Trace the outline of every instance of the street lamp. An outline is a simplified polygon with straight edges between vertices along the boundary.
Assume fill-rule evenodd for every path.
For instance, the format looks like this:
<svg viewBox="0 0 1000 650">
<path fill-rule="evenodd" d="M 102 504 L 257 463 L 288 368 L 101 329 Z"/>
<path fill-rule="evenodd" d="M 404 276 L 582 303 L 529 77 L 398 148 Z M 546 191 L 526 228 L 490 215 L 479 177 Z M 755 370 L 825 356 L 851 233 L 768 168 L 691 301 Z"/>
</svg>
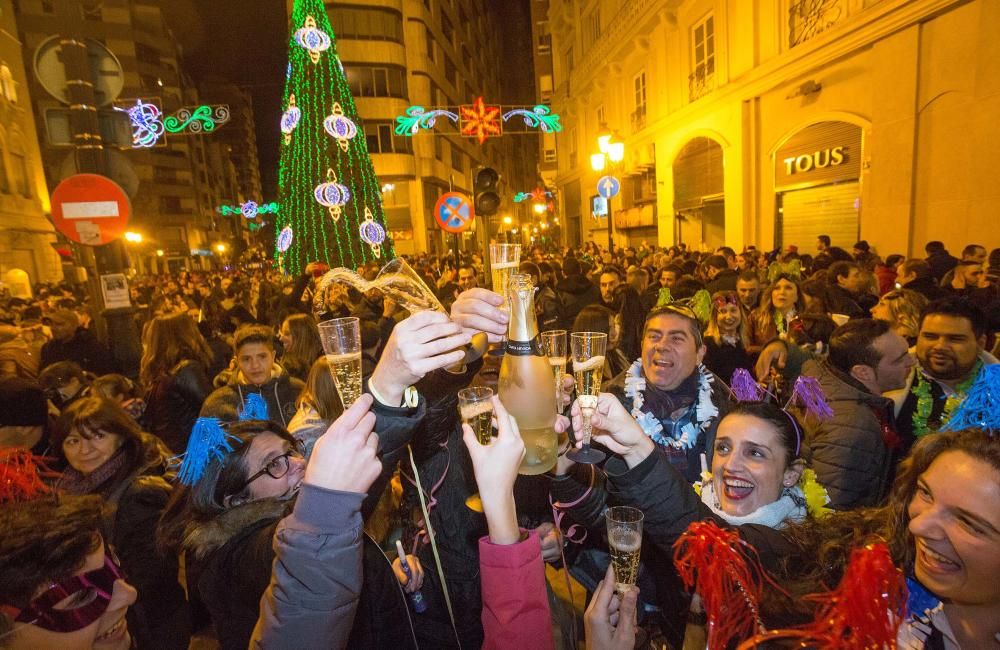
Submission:
<svg viewBox="0 0 1000 650">
<path fill-rule="evenodd" d="M 605 131 L 598 136 L 597 140 L 599 152 L 592 154 L 590 158 L 593 171 L 602 172 L 606 167 L 610 167 L 611 175 L 619 168 L 624 158 L 624 144 L 609 132 Z M 607 198 L 608 244 L 609 252 L 613 252 L 613 231 L 612 198 Z"/>
<path fill-rule="evenodd" d="M 141 243 L 143 240 L 143 236 L 139 233 L 131 231 L 127 231 L 124 235 L 125 240 L 131 243 Z"/>
<path fill-rule="evenodd" d="M 220 243 L 216 244 L 215 249 L 220 254 L 225 252 L 226 250 L 226 245 L 223 243 Z"/>
<path fill-rule="evenodd" d="M 534 212 L 539 215 L 543 214 L 547 212 L 547 207 L 542 203 L 535 203 L 533 207 Z"/>
</svg>

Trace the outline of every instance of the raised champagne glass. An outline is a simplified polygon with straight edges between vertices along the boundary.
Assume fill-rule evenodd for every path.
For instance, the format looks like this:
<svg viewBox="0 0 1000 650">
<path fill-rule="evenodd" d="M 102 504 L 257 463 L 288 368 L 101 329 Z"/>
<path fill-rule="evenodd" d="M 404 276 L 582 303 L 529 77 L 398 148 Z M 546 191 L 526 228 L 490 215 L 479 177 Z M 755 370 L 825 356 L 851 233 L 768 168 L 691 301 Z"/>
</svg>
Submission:
<svg viewBox="0 0 1000 650">
<path fill-rule="evenodd" d="M 492 289 L 496 293 L 503 297 L 504 301 L 500 309 L 509 313 L 510 307 L 509 285 L 511 276 L 517 273 L 520 264 L 521 244 L 509 244 L 491 243 L 489 247 Z"/>
<path fill-rule="evenodd" d="M 608 540 L 615 577 L 617 594 L 623 595 L 635 585 L 639 568 L 642 534 L 643 513 L 638 509 L 626 506 L 614 506 L 607 509 L 605 513 Z"/>
<path fill-rule="evenodd" d="M 566 457 L 577 463 L 594 464 L 602 461 L 607 457 L 604 453 L 591 447 L 592 422 L 591 418 L 597 406 L 603 375 L 607 342 L 607 334 L 598 332 L 576 332 L 571 335 L 571 349 L 578 401 L 583 419 L 582 448 L 570 450 Z"/>
<path fill-rule="evenodd" d="M 321 322 L 318 327 L 321 341 L 331 373 L 345 409 L 350 407 L 362 394 L 362 351 L 359 319 L 355 317 L 346 317 Z"/>
<path fill-rule="evenodd" d="M 463 389 L 458 392 L 458 408 L 462 422 L 469 425 L 481 445 L 489 445 L 492 441 L 494 408 L 492 403 L 493 391 L 487 387 L 476 386 Z M 477 492 L 468 497 L 465 502 L 466 507 L 477 512 L 483 512 L 482 500 Z"/>
<path fill-rule="evenodd" d="M 553 372 L 555 381 L 556 406 L 557 411 L 561 411 L 562 403 L 562 386 L 567 360 L 567 330 L 549 330 L 541 333 L 542 346 Z"/>
</svg>

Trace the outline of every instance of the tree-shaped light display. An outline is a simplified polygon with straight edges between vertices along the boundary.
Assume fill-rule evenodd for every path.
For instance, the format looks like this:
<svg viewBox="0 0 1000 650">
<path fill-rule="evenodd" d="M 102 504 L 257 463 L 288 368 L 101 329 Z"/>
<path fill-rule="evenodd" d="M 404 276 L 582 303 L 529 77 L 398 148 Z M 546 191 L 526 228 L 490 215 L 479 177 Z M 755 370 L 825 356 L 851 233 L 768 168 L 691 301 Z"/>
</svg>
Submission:
<svg viewBox="0 0 1000 650">
<path fill-rule="evenodd" d="M 368 151 L 365 137 L 341 62 L 338 57 L 335 37 L 322 0 L 295 0 L 291 14 L 288 64 L 280 128 L 282 132 L 279 178 L 280 212 L 276 221 L 276 231 L 284 234 L 275 251 L 282 254 L 285 270 L 294 274 L 301 272 L 309 262 L 321 261 L 335 267 L 355 268 L 368 261 L 395 257 L 391 239 L 387 238 L 380 189 Z"/>
</svg>

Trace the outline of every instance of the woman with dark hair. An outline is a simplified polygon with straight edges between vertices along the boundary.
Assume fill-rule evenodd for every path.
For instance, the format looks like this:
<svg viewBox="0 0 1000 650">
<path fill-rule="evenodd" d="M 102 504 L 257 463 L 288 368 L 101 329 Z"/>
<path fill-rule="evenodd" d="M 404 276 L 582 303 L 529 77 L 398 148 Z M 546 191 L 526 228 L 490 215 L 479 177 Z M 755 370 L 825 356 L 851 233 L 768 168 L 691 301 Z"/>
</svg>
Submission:
<svg viewBox="0 0 1000 650">
<path fill-rule="evenodd" d="M 68 650 L 99 648 L 110 650 L 128 650 L 133 645 L 125 615 L 136 599 L 136 590 L 125 581 L 120 567 L 101 536 L 102 502 L 98 497 L 65 496 L 4 504 L 0 511 L 0 576 L 0 647 L 10 650 L 33 650 L 53 648 Z"/>
<path fill-rule="evenodd" d="M 781 529 L 740 523 L 736 528 L 741 540 L 754 548 L 763 568 L 772 575 L 784 594 L 765 583 L 759 614 L 764 628 L 784 627 L 814 618 L 817 602 L 802 596 L 827 591 L 842 580 L 853 550 L 882 541 L 887 547 L 893 563 L 907 575 L 911 594 L 909 612 L 898 631 L 897 642 L 900 648 L 987 648 L 995 644 L 1000 610 L 1000 438 L 995 432 L 969 429 L 937 433 L 921 438 L 901 465 L 887 506 L 839 512 L 787 526 Z M 606 464 L 610 491 L 624 502 L 640 509 L 645 513 L 644 535 L 659 549 L 668 553 L 690 524 L 706 518 L 702 503 L 686 489 L 683 478 L 671 467 L 617 400 L 604 399 L 594 420 L 594 439 L 620 455 Z M 723 528 L 733 525 L 726 518 L 712 517 Z M 579 418 L 579 408 L 574 406 L 574 419 Z"/>
<path fill-rule="evenodd" d="M 756 352 L 773 339 L 786 336 L 789 324 L 794 317 L 804 309 L 804 302 L 798 281 L 791 276 L 784 274 L 779 274 L 762 294 L 760 306 L 751 315 L 752 330 L 750 352 Z"/>
<path fill-rule="evenodd" d="M 50 400 L 57 409 L 64 409 L 73 402 L 88 394 L 93 376 L 83 370 L 77 363 L 70 361 L 61 361 L 52 364 L 43 369 L 39 376 L 38 382 Z"/>
<path fill-rule="evenodd" d="M 53 448 L 68 466 L 55 486 L 62 492 L 77 495 L 95 494 L 102 497 L 107 507 L 102 522 L 102 533 L 106 542 L 115 550 L 129 578 L 139 591 L 139 598 L 131 613 L 130 627 L 140 647 L 187 648 L 190 636 L 190 618 L 185 596 L 177 580 L 178 568 L 176 556 L 157 554 L 155 546 L 156 525 L 172 491 L 167 466 L 171 453 L 159 439 L 141 431 L 138 424 L 116 403 L 102 396 L 89 396 L 76 401 L 61 414 L 51 438 Z"/>
<path fill-rule="evenodd" d="M 294 314 L 284 320 L 279 331 L 278 336 L 284 348 L 280 363 L 290 375 L 304 381 L 316 359 L 323 355 L 323 350 L 315 320 L 311 314 Z"/>
<path fill-rule="evenodd" d="M 141 361 L 140 380 L 147 390 L 146 418 L 150 432 L 159 437 L 173 451 L 179 453 L 185 448 L 192 427 L 206 398 L 213 390 L 206 368 L 213 357 L 213 353 L 191 317 L 184 313 L 167 316 L 160 316 L 151 321 L 145 333 L 144 352 Z"/>
</svg>

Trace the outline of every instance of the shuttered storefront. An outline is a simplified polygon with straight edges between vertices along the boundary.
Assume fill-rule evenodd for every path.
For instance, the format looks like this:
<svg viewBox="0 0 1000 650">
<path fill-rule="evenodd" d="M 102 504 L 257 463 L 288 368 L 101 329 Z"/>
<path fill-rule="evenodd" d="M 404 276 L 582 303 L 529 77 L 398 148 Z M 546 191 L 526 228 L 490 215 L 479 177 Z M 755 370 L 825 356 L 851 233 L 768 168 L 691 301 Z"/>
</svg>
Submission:
<svg viewBox="0 0 1000 650">
<path fill-rule="evenodd" d="M 824 233 L 830 236 L 832 245 L 848 249 L 859 239 L 860 225 L 860 177 L 862 154 L 862 128 L 846 122 L 821 122 L 805 128 L 788 139 L 777 151 L 775 157 L 775 188 L 777 193 L 776 244 L 782 247 L 797 245 L 802 252 L 812 252 L 817 236 Z"/>
</svg>

